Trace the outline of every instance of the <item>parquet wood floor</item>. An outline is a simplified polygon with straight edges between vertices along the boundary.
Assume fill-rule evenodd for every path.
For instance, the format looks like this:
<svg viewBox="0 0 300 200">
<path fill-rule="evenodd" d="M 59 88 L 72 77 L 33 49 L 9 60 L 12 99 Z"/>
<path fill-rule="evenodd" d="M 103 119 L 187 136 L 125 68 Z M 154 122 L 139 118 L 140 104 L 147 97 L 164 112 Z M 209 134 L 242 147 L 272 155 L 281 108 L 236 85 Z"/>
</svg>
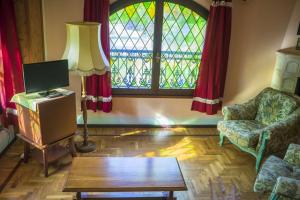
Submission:
<svg viewBox="0 0 300 200">
<path fill-rule="evenodd" d="M 110 136 L 106 132 L 106 136 L 91 136 L 90 138 L 97 142 L 97 151 L 79 156 L 148 156 L 177 157 L 179 162 L 188 187 L 188 192 L 175 192 L 175 196 L 180 200 L 206 200 L 210 199 L 209 179 L 215 180 L 219 177 L 221 177 L 227 189 L 231 189 L 232 184 L 236 184 L 242 200 L 247 200 L 264 199 L 253 192 L 253 184 L 256 176 L 255 167 L 255 159 L 249 155 L 238 150 L 233 145 L 228 143 L 223 147 L 218 146 L 218 136 L 173 136 L 164 133 L 173 129 L 160 129 L 161 134 L 145 134 L 148 130 L 143 128 L 135 130 L 135 133 L 113 134 L 117 136 Z M 0 194 L 0 199 L 35 200 L 72 200 L 75 194 L 71 193 L 63 193 L 62 190 L 70 165 L 71 158 L 67 157 L 50 166 L 50 177 L 44 178 L 42 170 L 42 166 L 32 159 L 26 164 L 22 163 L 12 178 Z M 208 130 L 197 128 L 189 131 L 199 132 L 204 132 Z M 20 142 L 17 142 L 13 145 L 21 146 Z M 115 133 L 115 129 L 111 129 L 111 133 Z M 214 133 L 216 129 L 208 129 Z M 141 131 L 144 135 L 138 135 Z M 98 132 L 101 130 L 90 130 Z M 0 158 L 0 163 L 4 162 Z"/>
<path fill-rule="evenodd" d="M 20 157 L 20 155 L 23 151 L 23 149 L 21 145 L 9 145 L 9 149 L 8 147 L 0 156 L 0 193 L 1 191 L 10 177 L 18 167 L 21 162 Z"/>
<path fill-rule="evenodd" d="M 142 135 L 151 136 L 163 135 L 166 136 L 214 136 L 212 135 L 217 136 L 218 134 L 217 130 L 214 128 L 185 128 L 181 127 L 173 128 L 163 128 L 165 129 L 159 128 L 133 128 L 129 127 L 125 128 L 121 128 L 117 127 L 119 128 L 90 128 L 89 131 L 89 135 L 96 136 L 130 136 L 135 135 L 144 136 Z M 82 132 L 82 128 L 78 128 L 78 132 Z"/>
</svg>

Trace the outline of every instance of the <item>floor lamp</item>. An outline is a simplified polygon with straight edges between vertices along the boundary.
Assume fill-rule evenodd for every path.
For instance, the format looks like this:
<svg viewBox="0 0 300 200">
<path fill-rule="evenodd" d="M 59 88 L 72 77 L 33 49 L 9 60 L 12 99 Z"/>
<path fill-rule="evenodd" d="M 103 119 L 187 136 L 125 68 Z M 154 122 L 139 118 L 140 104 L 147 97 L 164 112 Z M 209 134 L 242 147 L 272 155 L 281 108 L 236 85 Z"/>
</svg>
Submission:
<svg viewBox="0 0 300 200">
<path fill-rule="evenodd" d="M 100 39 L 100 30 L 101 25 L 99 23 L 89 22 L 73 22 L 71 23 L 66 23 L 67 35 L 67 40 L 65 50 L 63 55 L 63 59 L 68 59 L 69 70 L 81 76 L 82 92 L 82 112 L 84 125 L 83 136 L 83 141 L 75 144 L 76 149 L 80 152 L 85 153 L 90 152 L 95 150 L 96 146 L 94 142 L 88 140 L 87 119 L 87 107 L 86 103 L 88 98 L 86 94 L 86 77 L 95 74 L 102 75 L 106 73 L 107 69 L 109 69 L 109 62 L 106 57 L 103 51 Z"/>
</svg>

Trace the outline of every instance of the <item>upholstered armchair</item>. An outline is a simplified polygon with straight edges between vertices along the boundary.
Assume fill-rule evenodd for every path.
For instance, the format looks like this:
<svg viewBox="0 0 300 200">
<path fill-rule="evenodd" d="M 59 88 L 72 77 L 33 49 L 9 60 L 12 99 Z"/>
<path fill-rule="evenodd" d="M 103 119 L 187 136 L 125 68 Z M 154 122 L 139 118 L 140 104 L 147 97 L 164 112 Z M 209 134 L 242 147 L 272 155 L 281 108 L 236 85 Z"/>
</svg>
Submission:
<svg viewBox="0 0 300 200">
<path fill-rule="evenodd" d="M 268 158 L 263 165 L 256 179 L 254 186 L 254 191 L 256 192 L 265 193 L 272 192 L 269 199 L 273 200 L 286 199 L 300 199 L 300 145 L 294 144 L 290 144 L 286 154 L 283 160 L 273 155 Z"/>
<path fill-rule="evenodd" d="M 287 150 L 289 143 L 300 143 L 300 102 L 298 98 L 283 92 L 270 88 L 266 88 L 253 99 L 243 104 L 237 105 L 225 106 L 222 111 L 225 120 L 218 122 L 218 129 L 220 133 L 220 145 L 222 146 L 224 141 L 224 137 L 228 138 L 230 142 L 236 145 L 240 149 L 253 155 L 256 159 L 256 170 L 258 171 L 262 158 L 266 155 L 273 154 L 281 155 Z"/>
</svg>

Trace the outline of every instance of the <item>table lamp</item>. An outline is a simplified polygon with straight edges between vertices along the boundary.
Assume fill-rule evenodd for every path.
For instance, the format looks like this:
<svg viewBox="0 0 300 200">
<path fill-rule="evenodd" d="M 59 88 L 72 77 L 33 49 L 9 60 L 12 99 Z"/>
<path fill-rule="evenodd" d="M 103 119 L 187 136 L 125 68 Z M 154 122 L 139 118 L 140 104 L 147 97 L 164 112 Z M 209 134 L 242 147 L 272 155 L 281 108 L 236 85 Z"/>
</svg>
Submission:
<svg viewBox="0 0 300 200">
<path fill-rule="evenodd" d="M 66 23 L 67 35 L 67 40 L 65 50 L 63 55 L 63 59 L 68 59 L 69 70 L 81 76 L 82 92 L 82 112 L 84 125 L 83 136 L 83 141 L 75 144 L 76 149 L 80 152 L 85 153 L 90 152 L 95 150 L 96 144 L 92 141 L 88 141 L 87 118 L 87 106 L 86 104 L 87 100 L 86 91 L 86 76 L 89 76 L 95 74 L 101 75 L 106 73 L 107 69 L 109 69 L 109 62 L 105 55 L 101 45 L 100 36 L 101 26 L 99 23 L 91 22 L 72 22 L 70 23 Z"/>
</svg>

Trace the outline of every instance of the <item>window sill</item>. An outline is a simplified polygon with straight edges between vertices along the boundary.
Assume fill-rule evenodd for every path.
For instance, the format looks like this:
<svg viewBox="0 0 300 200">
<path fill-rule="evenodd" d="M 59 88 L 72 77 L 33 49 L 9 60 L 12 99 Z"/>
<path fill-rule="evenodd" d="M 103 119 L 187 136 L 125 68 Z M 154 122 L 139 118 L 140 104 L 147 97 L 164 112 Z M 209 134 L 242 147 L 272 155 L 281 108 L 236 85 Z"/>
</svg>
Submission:
<svg viewBox="0 0 300 200">
<path fill-rule="evenodd" d="M 191 95 L 152 95 L 146 94 L 148 95 L 144 94 L 114 94 L 113 92 L 112 96 L 115 97 L 133 98 L 174 98 L 187 99 L 191 99 L 194 97 Z"/>
<path fill-rule="evenodd" d="M 164 90 L 160 89 L 160 90 L 142 89 L 113 89 L 112 92 L 113 96 L 118 97 L 131 97 L 150 98 L 189 98 L 189 99 L 193 97 L 193 90 L 186 90 L 174 89 Z"/>
</svg>

